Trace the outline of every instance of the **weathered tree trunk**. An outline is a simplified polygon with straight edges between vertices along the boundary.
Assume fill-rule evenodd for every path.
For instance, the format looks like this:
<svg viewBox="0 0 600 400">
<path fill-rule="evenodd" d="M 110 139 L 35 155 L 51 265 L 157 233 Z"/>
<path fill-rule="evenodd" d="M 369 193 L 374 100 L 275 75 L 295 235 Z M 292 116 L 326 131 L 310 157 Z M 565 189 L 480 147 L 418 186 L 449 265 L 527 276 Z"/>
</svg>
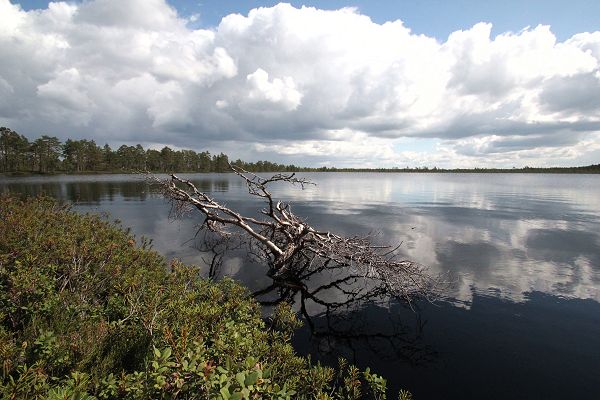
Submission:
<svg viewBox="0 0 600 400">
<path fill-rule="evenodd" d="M 394 298 L 409 304 L 416 298 L 432 299 L 440 294 L 440 278 L 431 276 L 423 266 L 411 261 L 396 259 L 395 254 L 398 247 L 373 245 L 370 236 L 360 236 L 347 237 L 315 229 L 291 211 L 290 205 L 274 200 L 269 189 L 270 185 L 280 182 L 304 187 L 313 183 L 303 179 L 296 178 L 294 174 L 277 174 L 269 178 L 263 178 L 234 166 L 230 166 L 234 173 L 245 181 L 249 194 L 263 199 L 265 206 L 261 211 L 263 218 L 245 216 L 213 199 L 199 189 L 190 181 L 171 174 L 169 179 L 162 180 L 152 177 L 152 182 L 157 183 L 164 196 L 172 201 L 177 215 L 196 208 L 204 218 L 200 230 L 228 244 L 222 249 L 246 247 L 248 254 L 268 266 L 268 275 L 273 281 L 270 286 L 254 293 L 267 303 L 292 302 L 300 299 L 302 312 L 308 317 L 305 302 L 310 301 L 321 307 L 327 312 L 351 308 L 362 302 Z M 213 242 L 210 248 L 214 252 L 219 246 Z M 233 240 L 236 244 L 231 246 Z"/>
</svg>

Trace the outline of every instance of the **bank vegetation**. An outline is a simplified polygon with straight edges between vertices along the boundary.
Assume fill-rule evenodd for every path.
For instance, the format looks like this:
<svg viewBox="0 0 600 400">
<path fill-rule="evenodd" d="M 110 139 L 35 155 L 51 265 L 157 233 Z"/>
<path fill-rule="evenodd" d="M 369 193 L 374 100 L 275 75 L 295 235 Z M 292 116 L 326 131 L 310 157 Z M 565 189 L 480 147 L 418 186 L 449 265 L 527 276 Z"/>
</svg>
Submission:
<svg viewBox="0 0 600 400">
<path fill-rule="evenodd" d="M 281 303 L 269 318 L 263 317 L 259 306 L 244 287 L 229 279 L 214 281 L 202 278 L 197 268 L 174 261 L 168 262 L 151 248 L 147 240 L 137 239 L 127 231 L 97 215 L 81 215 L 49 198 L 21 199 L 4 195 L 0 199 L 0 358 L 2 365 L 0 396 L 5 399 L 337 399 L 386 398 L 386 380 L 368 370 L 362 371 L 342 360 L 336 368 L 324 366 L 296 354 L 290 343 L 294 331 L 301 324 L 287 303 Z M 407 392 L 401 392 L 400 398 L 411 398 Z"/>
</svg>

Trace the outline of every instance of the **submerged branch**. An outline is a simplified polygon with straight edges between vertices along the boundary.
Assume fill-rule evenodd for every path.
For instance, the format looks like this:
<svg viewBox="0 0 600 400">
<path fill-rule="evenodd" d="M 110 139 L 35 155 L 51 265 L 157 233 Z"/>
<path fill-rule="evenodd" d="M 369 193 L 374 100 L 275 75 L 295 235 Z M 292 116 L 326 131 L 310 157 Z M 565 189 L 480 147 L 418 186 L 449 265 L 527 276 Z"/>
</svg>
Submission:
<svg viewBox="0 0 600 400">
<path fill-rule="evenodd" d="M 362 302 L 394 298 L 410 305 L 413 300 L 422 298 L 433 301 L 440 293 L 440 279 L 430 275 L 423 266 L 412 261 L 397 259 L 395 255 L 399 246 L 382 246 L 373 244 L 371 236 L 345 236 L 326 231 L 321 231 L 307 224 L 305 220 L 294 214 L 289 204 L 274 199 L 269 187 L 276 183 L 285 183 L 299 186 L 303 189 L 312 183 L 293 174 L 276 174 L 269 178 L 264 178 L 235 166 L 231 166 L 232 171 L 245 182 L 249 195 L 260 199 L 265 203 L 258 217 L 244 215 L 212 198 L 206 193 L 198 189 L 191 181 L 172 174 L 166 179 L 151 177 L 151 181 L 158 185 L 164 197 L 171 200 L 177 216 L 196 208 L 203 216 L 204 220 L 199 229 L 221 240 L 236 241 L 236 247 L 245 246 L 248 255 L 267 266 L 272 283 L 266 288 L 255 292 L 256 297 L 264 297 L 277 292 L 277 300 L 269 299 L 268 304 L 283 301 L 294 302 L 300 294 L 302 313 L 306 315 L 309 301 L 329 312 L 355 307 Z M 212 241 L 210 246 L 213 251 L 217 247 Z"/>
</svg>

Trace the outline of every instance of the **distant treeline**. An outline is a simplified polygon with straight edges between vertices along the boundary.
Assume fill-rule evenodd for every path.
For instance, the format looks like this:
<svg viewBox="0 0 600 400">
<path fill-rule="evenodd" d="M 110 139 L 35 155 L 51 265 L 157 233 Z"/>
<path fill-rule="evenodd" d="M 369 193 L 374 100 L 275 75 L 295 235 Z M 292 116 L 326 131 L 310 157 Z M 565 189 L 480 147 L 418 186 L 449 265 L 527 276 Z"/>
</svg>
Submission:
<svg viewBox="0 0 600 400">
<path fill-rule="evenodd" d="M 452 169 L 421 167 L 409 168 L 411 167 L 401 168 L 396 167 L 390 168 L 329 168 L 325 167 L 317 168 L 302 168 L 302 170 L 336 172 L 390 172 L 421 173 L 600 173 L 600 164 L 575 167 L 531 167 L 527 166 L 522 168 L 473 168 L 469 169 L 461 168 Z"/>
<path fill-rule="evenodd" d="M 228 156 L 224 154 L 211 155 L 207 150 L 199 153 L 192 150 L 174 150 L 166 146 L 159 150 L 145 149 L 139 144 L 132 146 L 123 145 L 114 151 L 107 143 L 101 147 L 93 140 L 75 140 L 69 139 L 62 143 L 58 138 L 44 135 L 31 142 L 24 136 L 8 128 L 0 127 L 0 172 L 11 173 L 46 173 L 67 172 L 71 173 L 92 172 L 128 172 L 141 171 L 164 172 L 226 172 L 230 170 Z M 252 163 L 236 160 L 231 163 L 250 171 L 298 171 L 298 167 L 291 165 L 285 165 L 264 161 Z"/>
<path fill-rule="evenodd" d="M 304 167 L 280 164 L 267 161 L 247 162 L 240 160 L 231 161 L 226 154 L 211 154 L 207 151 L 199 152 L 191 150 L 174 150 L 165 145 L 161 150 L 145 149 L 139 144 L 132 146 L 123 145 L 114 151 L 108 144 L 99 147 L 94 140 L 67 140 L 63 143 L 56 137 L 44 135 L 31 142 L 24 136 L 6 127 L 0 127 L 0 173 L 43 173 L 126 172 L 150 171 L 155 172 L 228 172 L 230 163 L 253 172 L 378 172 L 479 173 L 600 173 L 600 164 L 578 167 L 558 167 L 546 168 L 530 167 L 506 169 L 493 168 L 449 169 L 421 167 L 411 168 L 346 168 L 324 167 Z"/>
</svg>

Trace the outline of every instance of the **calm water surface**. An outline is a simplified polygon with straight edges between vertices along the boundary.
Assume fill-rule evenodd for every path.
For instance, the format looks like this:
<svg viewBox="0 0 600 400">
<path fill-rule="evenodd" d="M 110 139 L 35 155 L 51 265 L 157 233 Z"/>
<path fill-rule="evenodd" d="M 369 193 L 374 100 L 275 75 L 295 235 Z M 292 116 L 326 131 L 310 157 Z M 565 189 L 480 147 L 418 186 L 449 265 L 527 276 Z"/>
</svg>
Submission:
<svg viewBox="0 0 600 400">
<path fill-rule="evenodd" d="M 385 330 L 390 318 L 400 318 L 406 334 L 399 343 L 310 338 L 303 330 L 295 336 L 296 349 L 328 363 L 343 355 L 388 377 L 391 389 L 409 388 L 417 399 L 516 398 L 562 399 L 567 398 L 600 399 L 600 175 L 478 174 L 418 174 L 316 173 L 303 175 L 318 184 L 306 189 L 278 186 L 274 195 L 293 204 L 294 211 L 317 227 L 345 234 L 380 233 L 381 242 L 402 243 L 401 254 L 449 277 L 448 299 L 434 304 L 421 304 L 418 314 L 393 304 L 386 307 L 366 306 L 359 314 L 373 330 Z M 128 175 L 104 175 L 13 178 L 0 178 L 0 190 L 34 195 L 43 192 L 75 203 L 78 210 L 88 212 L 106 212 L 136 233 L 153 239 L 155 249 L 168 256 L 201 265 L 201 255 L 193 248 L 194 218 L 173 222 L 169 217 L 169 205 L 162 199 L 149 193 L 139 177 Z M 232 174 L 195 174 L 186 176 L 229 205 L 249 213 L 260 205 L 247 197 L 246 188 Z M 222 274 L 231 275 L 258 289 L 264 281 L 262 271 L 245 267 L 243 259 L 233 257 L 223 268 Z"/>
</svg>

